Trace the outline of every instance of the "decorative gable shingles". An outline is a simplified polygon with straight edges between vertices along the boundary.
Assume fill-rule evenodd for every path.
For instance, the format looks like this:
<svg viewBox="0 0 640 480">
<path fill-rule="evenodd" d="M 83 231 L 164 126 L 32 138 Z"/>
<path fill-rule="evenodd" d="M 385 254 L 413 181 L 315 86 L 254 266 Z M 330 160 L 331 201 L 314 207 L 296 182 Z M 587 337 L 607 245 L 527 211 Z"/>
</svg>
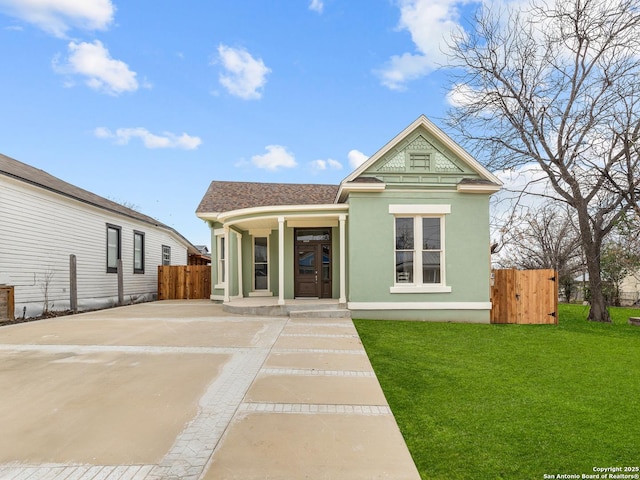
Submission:
<svg viewBox="0 0 640 480">
<path fill-rule="evenodd" d="M 429 136 L 426 131 L 419 129 L 400 143 L 367 170 L 364 175 L 373 176 L 388 184 L 415 184 L 439 186 L 452 186 L 456 185 L 465 178 L 478 179 L 479 175 L 437 141 Z"/>
</svg>

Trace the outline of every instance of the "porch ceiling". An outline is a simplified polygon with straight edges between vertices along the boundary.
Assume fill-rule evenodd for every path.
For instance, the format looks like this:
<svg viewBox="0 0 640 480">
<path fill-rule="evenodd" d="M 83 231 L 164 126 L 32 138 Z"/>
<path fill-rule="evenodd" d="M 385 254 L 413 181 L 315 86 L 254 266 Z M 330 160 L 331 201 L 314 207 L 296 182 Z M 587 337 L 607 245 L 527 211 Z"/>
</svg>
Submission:
<svg viewBox="0 0 640 480">
<path fill-rule="evenodd" d="M 228 212 L 218 216 L 218 220 L 227 226 L 232 226 L 241 230 L 260 230 L 264 229 L 277 230 L 279 225 L 279 219 L 284 218 L 287 227 L 316 227 L 337 226 L 340 216 L 346 215 L 348 211 L 348 205 L 342 204 L 337 205 L 331 205 L 313 209 L 306 208 L 289 208 L 285 210 L 275 210 L 267 211 L 260 209 L 255 209 L 254 211 L 240 210 L 233 212 Z"/>
</svg>

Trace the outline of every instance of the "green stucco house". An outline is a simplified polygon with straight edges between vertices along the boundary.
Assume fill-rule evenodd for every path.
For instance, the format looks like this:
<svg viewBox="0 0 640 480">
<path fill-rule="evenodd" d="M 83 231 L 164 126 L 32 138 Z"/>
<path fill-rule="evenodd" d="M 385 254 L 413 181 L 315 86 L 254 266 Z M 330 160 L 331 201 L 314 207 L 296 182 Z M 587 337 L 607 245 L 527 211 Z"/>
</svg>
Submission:
<svg viewBox="0 0 640 480">
<path fill-rule="evenodd" d="M 270 301 L 282 306 L 295 299 L 332 299 L 349 309 L 354 318 L 450 321 L 490 323 L 490 266 L 489 197 L 501 187 L 501 182 L 423 115 L 421 116 L 337 185 L 287 184 L 213 181 L 197 209 L 197 216 L 209 223 L 212 234 L 212 299 L 229 304 L 251 297 L 271 297 Z"/>
</svg>

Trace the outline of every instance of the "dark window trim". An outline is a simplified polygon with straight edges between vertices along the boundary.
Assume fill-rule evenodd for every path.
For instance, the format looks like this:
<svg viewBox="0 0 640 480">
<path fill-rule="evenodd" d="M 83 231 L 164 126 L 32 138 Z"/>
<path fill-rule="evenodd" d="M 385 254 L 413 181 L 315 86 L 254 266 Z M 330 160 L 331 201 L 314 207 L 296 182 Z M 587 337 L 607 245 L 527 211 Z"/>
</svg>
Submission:
<svg viewBox="0 0 640 480">
<path fill-rule="evenodd" d="M 121 233 L 122 227 L 112 224 L 107 223 L 106 226 L 106 273 L 117 273 L 117 267 L 109 267 L 109 230 L 113 230 L 117 231 L 117 255 L 116 260 L 121 260 L 121 239 L 122 241 Z"/>
<path fill-rule="evenodd" d="M 133 233 L 133 263 L 134 271 L 133 269 L 134 274 L 144 274 L 145 270 L 145 233 L 140 231 L 134 230 Z M 136 246 L 136 239 L 137 235 L 141 237 L 141 268 L 136 268 L 136 256 L 135 258 L 136 252 L 135 250 Z"/>
</svg>

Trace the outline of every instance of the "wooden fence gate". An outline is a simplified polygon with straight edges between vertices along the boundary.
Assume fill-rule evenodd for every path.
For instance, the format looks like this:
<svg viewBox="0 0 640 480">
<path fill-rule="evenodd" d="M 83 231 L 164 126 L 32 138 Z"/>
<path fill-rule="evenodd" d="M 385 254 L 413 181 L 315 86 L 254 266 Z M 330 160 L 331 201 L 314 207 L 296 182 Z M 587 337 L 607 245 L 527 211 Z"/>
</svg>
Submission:
<svg viewBox="0 0 640 480">
<path fill-rule="evenodd" d="M 525 324 L 557 324 L 557 307 L 558 301 L 557 272 L 553 270 L 522 270 L 509 269 L 505 270 L 494 270 L 492 274 L 491 299 L 492 304 L 491 317 L 491 323 L 502 324 L 506 323 Z"/>
<path fill-rule="evenodd" d="M 208 265 L 176 265 L 172 266 L 158 266 L 158 300 L 181 299 L 209 299 L 211 294 L 211 267 Z"/>
</svg>

